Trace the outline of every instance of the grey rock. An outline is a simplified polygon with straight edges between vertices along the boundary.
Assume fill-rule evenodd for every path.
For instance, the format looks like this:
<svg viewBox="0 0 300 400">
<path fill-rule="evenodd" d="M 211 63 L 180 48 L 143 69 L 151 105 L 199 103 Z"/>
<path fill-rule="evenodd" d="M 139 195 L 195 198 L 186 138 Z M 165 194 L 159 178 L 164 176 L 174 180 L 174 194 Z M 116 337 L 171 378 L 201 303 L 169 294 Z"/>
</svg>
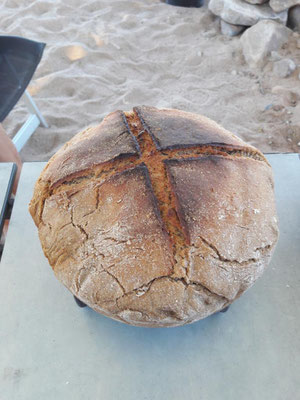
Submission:
<svg viewBox="0 0 300 400">
<path fill-rule="evenodd" d="M 300 0 L 270 0 L 270 5 L 272 9 L 276 12 L 280 12 L 296 5 L 300 5 Z"/>
<path fill-rule="evenodd" d="M 280 13 L 277 13 L 272 10 L 268 4 L 257 5 L 249 4 L 242 0 L 211 0 L 209 4 L 209 10 L 214 14 L 218 16 L 228 23 L 236 25 L 240 25 L 251 26 L 255 24 L 260 20 L 265 19 L 275 20 L 282 23 L 286 24 L 288 12 L 286 10 Z"/>
<path fill-rule="evenodd" d="M 283 25 L 273 21 L 267 20 L 263 20 L 245 31 L 241 37 L 241 42 L 244 56 L 247 63 L 252 67 L 263 67 L 265 64 L 270 53 L 279 49 L 283 44 L 287 42 L 292 31 Z"/>
<path fill-rule="evenodd" d="M 262 4 L 267 2 L 269 0 L 244 0 L 247 2 L 251 4 Z"/>
<path fill-rule="evenodd" d="M 223 35 L 232 37 L 238 35 L 244 31 L 246 27 L 245 26 L 237 25 L 230 24 L 223 20 L 221 20 L 221 31 Z"/>
<path fill-rule="evenodd" d="M 289 59 L 282 59 L 282 60 L 275 62 L 273 66 L 273 70 L 274 74 L 281 78 L 285 78 L 292 74 L 295 70 L 296 69 L 296 65 L 293 60 Z"/>
<path fill-rule="evenodd" d="M 288 21 L 288 26 L 292 29 L 296 31 L 300 32 L 300 5 L 293 7 L 289 10 Z"/>
</svg>

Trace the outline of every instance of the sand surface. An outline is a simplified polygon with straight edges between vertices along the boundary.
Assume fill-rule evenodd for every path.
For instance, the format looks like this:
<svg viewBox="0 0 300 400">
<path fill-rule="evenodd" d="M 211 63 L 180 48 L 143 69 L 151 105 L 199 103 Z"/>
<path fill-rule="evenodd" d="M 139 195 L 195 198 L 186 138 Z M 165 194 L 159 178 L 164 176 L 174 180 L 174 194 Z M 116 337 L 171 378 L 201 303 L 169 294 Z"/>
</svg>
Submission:
<svg viewBox="0 0 300 400">
<path fill-rule="evenodd" d="M 22 160 L 46 160 L 75 134 L 87 126 L 99 123 L 105 115 L 117 109 L 130 110 L 132 106 L 144 104 L 164 108 L 176 108 L 206 115 L 265 152 L 298 152 L 300 148 L 300 100 L 300 79 L 300 39 L 298 34 L 294 33 L 288 45 L 278 53 L 293 59 L 298 67 L 291 77 L 283 79 L 276 78 L 272 71 L 272 61 L 262 71 L 250 69 L 243 59 L 239 38 L 227 38 L 220 34 L 219 21 L 210 14 L 206 7 L 199 9 L 189 9 L 170 6 L 162 3 L 158 0 L 52 0 L 2 0 L 0 7 L 0 34 L 18 35 L 47 43 L 43 58 L 28 89 L 50 125 L 49 129 L 39 127 L 22 151 Z M 24 104 L 20 101 L 4 122 L 7 131 L 11 137 L 26 119 Z M 296 92 L 291 100 L 289 90 Z M 275 86 L 282 87 L 273 94 Z"/>
</svg>

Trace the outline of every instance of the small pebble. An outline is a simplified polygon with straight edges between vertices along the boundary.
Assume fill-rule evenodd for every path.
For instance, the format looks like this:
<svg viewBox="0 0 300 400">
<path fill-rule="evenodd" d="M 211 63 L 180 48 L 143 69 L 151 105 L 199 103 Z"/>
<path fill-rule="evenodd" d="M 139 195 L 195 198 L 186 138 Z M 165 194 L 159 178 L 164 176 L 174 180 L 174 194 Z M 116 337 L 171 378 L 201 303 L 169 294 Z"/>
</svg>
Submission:
<svg viewBox="0 0 300 400">
<path fill-rule="evenodd" d="M 281 58 L 278 52 L 276 51 L 271 51 L 271 60 L 274 61 L 279 61 Z"/>
<path fill-rule="evenodd" d="M 281 78 L 285 78 L 289 76 L 295 71 L 296 67 L 296 65 L 294 61 L 290 59 L 283 59 L 279 61 L 276 61 L 273 66 L 273 71 L 275 75 Z"/>
<path fill-rule="evenodd" d="M 230 24 L 223 20 L 221 20 L 221 31 L 223 35 L 231 37 L 236 36 L 243 32 L 246 28 L 245 26 L 236 25 Z"/>
<path fill-rule="evenodd" d="M 216 36 L 216 32 L 214 31 L 205 31 L 207 32 L 203 32 L 202 35 L 204 37 L 211 38 Z"/>
<path fill-rule="evenodd" d="M 266 111 L 272 108 L 273 106 L 272 102 L 271 104 L 269 104 L 263 109 Z"/>
<path fill-rule="evenodd" d="M 275 105 L 272 107 L 274 111 L 280 111 L 284 109 L 284 106 L 283 106 L 279 104 L 278 104 L 276 105 Z"/>
</svg>

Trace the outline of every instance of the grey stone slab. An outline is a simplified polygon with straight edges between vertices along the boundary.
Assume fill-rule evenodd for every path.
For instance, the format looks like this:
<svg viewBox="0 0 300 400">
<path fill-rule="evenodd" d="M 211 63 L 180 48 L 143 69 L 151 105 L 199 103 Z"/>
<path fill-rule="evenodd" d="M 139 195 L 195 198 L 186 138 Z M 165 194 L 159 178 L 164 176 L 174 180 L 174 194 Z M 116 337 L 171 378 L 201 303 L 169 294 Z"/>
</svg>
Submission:
<svg viewBox="0 0 300 400">
<path fill-rule="evenodd" d="M 217 400 L 276 400 L 300 398 L 300 290 L 299 244 L 300 240 L 299 206 L 300 198 L 300 164 L 298 155 L 269 155 L 274 170 L 281 235 L 272 262 L 263 277 L 224 314 L 219 313 L 197 323 L 183 327 L 151 329 L 131 327 L 104 317 L 87 308 L 83 309 L 77 307 L 71 295 L 55 278 L 41 250 L 36 229 L 27 210 L 34 182 L 44 165 L 40 163 L 29 163 L 24 165 L 0 269 L 0 400 L 7 400 L 93 400 L 97 399 L 114 400 L 141 399 L 162 400 L 202 399 Z"/>
<path fill-rule="evenodd" d="M 214 14 L 218 16 L 228 23 L 239 25 L 251 26 L 257 23 L 258 21 L 267 19 L 277 21 L 285 24 L 287 20 L 287 12 L 286 10 L 279 13 L 275 13 L 268 4 L 256 5 L 250 4 L 242 0 L 210 0 L 208 8 Z"/>
</svg>

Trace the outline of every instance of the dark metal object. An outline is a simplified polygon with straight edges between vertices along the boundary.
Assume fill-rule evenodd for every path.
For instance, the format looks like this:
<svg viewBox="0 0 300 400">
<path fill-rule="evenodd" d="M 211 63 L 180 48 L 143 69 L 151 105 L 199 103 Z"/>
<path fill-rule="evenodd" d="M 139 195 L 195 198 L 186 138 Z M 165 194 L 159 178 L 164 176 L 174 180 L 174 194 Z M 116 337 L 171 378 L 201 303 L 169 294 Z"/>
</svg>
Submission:
<svg viewBox="0 0 300 400">
<path fill-rule="evenodd" d="M 227 312 L 230 306 L 227 306 L 227 307 L 221 310 L 220 312 L 224 313 Z"/>
<path fill-rule="evenodd" d="M 77 296 L 73 296 L 75 301 L 77 305 L 81 308 L 87 307 L 87 305 L 76 297 Z"/>
<path fill-rule="evenodd" d="M 0 36 L 0 110 L 0 122 L 2 122 L 21 97 L 29 83 L 41 59 L 45 45 L 45 43 L 42 43 L 15 36 Z"/>
<path fill-rule="evenodd" d="M 166 4 L 183 7 L 193 7 L 197 8 L 201 7 L 204 3 L 204 0 L 165 0 Z"/>
</svg>

